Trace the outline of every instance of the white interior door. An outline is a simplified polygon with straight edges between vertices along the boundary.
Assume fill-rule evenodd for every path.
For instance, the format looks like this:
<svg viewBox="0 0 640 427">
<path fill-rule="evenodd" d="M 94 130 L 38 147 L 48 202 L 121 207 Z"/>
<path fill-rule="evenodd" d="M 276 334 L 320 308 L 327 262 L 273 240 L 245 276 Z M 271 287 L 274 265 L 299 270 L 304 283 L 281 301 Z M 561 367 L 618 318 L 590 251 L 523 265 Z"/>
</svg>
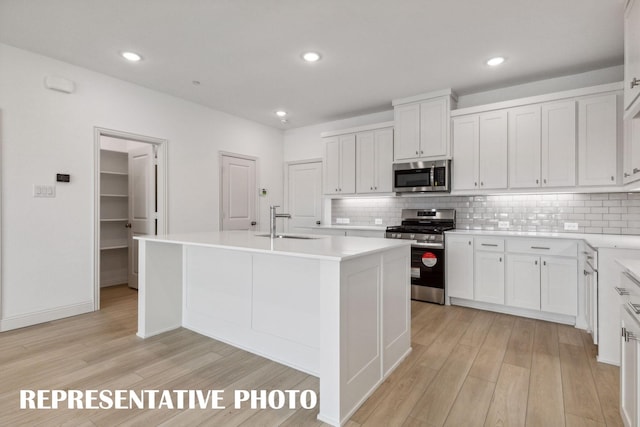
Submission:
<svg viewBox="0 0 640 427">
<path fill-rule="evenodd" d="M 256 223 L 256 200 L 257 194 L 256 171 L 256 160 L 224 155 L 221 156 L 222 164 L 222 189 L 221 193 L 222 201 L 222 230 L 250 230 Z"/>
<path fill-rule="evenodd" d="M 129 224 L 130 228 L 128 240 L 129 258 L 129 271 L 128 284 L 130 288 L 138 289 L 138 241 L 132 238 L 137 235 L 156 235 L 155 175 L 154 148 L 152 144 L 146 144 L 139 148 L 133 149 L 128 153 L 129 183 Z"/>
<path fill-rule="evenodd" d="M 296 231 L 296 228 L 315 226 L 317 221 L 321 221 L 322 211 L 322 162 L 311 162 L 309 163 L 288 164 L 288 200 L 287 213 L 291 213 L 291 219 L 286 222 L 289 231 Z"/>
</svg>

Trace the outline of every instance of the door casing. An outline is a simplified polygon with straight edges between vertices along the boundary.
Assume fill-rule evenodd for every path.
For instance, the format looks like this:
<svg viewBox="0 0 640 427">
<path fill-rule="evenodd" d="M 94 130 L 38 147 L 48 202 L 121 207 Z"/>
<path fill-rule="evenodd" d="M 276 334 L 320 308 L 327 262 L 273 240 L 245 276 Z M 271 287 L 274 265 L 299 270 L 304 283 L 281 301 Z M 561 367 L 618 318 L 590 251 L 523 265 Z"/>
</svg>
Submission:
<svg viewBox="0 0 640 427">
<path fill-rule="evenodd" d="M 94 279 L 94 311 L 100 310 L 100 150 L 101 146 L 100 140 L 103 136 L 128 140 L 155 145 L 157 156 L 157 180 L 158 234 L 168 234 L 168 140 L 100 127 L 94 127 L 94 184 L 93 188 L 94 202 L 93 216 L 94 220 L 93 231 L 93 264 L 92 268 Z"/>
</svg>

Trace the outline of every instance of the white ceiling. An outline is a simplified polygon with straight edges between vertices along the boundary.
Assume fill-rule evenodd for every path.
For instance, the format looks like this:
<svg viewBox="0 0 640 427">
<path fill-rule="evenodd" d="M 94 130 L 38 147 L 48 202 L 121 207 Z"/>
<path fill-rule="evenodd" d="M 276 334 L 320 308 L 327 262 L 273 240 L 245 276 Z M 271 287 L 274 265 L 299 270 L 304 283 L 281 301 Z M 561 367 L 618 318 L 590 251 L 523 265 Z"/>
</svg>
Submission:
<svg viewBox="0 0 640 427">
<path fill-rule="evenodd" d="M 392 99 L 452 87 L 459 95 L 622 64 L 623 60 L 623 0 L 0 0 L 0 42 L 43 54 L 275 127 L 292 128 L 390 109 Z M 324 58 L 316 64 L 305 64 L 299 56 L 308 49 L 320 52 Z M 135 64 L 125 62 L 118 53 L 128 49 L 142 54 L 145 60 Z M 485 65 L 486 59 L 496 55 L 507 56 L 507 62 L 494 70 Z M 289 124 L 282 127 L 273 112 L 279 108 L 290 112 Z"/>
</svg>

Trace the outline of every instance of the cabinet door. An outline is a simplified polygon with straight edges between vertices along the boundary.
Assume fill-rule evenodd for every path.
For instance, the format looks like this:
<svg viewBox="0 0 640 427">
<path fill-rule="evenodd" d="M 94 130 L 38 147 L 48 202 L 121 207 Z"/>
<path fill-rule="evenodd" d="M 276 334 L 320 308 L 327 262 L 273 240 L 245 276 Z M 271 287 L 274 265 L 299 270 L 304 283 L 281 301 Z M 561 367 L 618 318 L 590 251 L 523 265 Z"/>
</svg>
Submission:
<svg viewBox="0 0 640 427">
<path fill-rule="evenodd" d="M 444 157 L 449 155 L 449 138 L 448 131 L 449 125 L 448 102 L 446 98 L 439 99 L 420 103 L 420 153 L 419 157 Z"/>
<path fill-rule="evenodd" d="M 395 160 L 400 160 L 416 158 L 420 156 L 420 104 L 399 105 L 394 109 L 395 123 L 394 123 L 396 135 L 394 150 L 394 154 Z"/>
<path fill-rule="evenodd" d="M 536 310 L 540 310 L 540 261 L 539 257 L 530 255 L 507 254 L 507 282 L 505 298 L 506 305 Z"/>
<path fill-rule="evenodd" d="M 606 185 L 615 185 L 617 181 L 617 105 L 616 94 L 580 99 L 578 103 L 578 141 L 579 159 L 578 164 L 579 178 L 578 185 L 583 186 Z"/>
<path fill-rule="evenodd" d="M 509 187 L 514 188 L 528 188 L 539 187 L 541 182 L 541 130 L 540 105 L 534 105 L 515 108 L 508 110 L 508 135 L 509 161 L 508 165 L 509 173 Z"/>
<path fill-rule="evenodd" d="M 474 267 L 475 265 L 475 278 L 474 293 L 476 301 L 480 301 L 504 305 L 505 301 L 505 280 L 504 253 L 477 251 L 475 254 Z"/>
<path fill-rule="evenodd" d="M 340 194 L 344 194 L 355 193 L 356 173 L 356 153 L 355 134 L 346 135 L 340 136 L 340 187 L 339 185 Z"/>
<path fill-rule="evenodd" d="M 457 117 L 452 120 L 453 138 L 453 157 L 452 166 L 453 170 L 452 175 L 452 190 L 461 190 L 478 189 L 478 169 L 479 165 L 478 160 L 479 136 L 479 115 Z"/>
<path fill-rule="evenodd" d="M 324 177 L 324 188 L 326 194 L 338 194 L 340 185 L 340 140 L 336 136 L 335 138 L 326 139 L 325 146 Z"/>
<path fill-rule="evenodd" d="M 448 296 L 473 300 L 474 296 L 473 287 L 473 267 L 474 263 L 473 254 L 473 237 L 450 236 L 446 236 L 446 287 Z"/>
<path fill-rule="evenodd" d="M 356 167 L 356 171 L 357 175 L 356 184 L 357 193 L 369 193 L 374 192 L 375 182 L 374 183 L 375 167 L 375 147 L 374 132 L 363 132 L 356 134 L 356 156 L 357 160 Z"/>
<path fill-rule="evenodd" d="M 634 334 L 638 337 L 638 329 L 635 325 L 634 321 L 626 310 L 621 309 L 621 323 L 622 333 L 618 334 L 621 344 L 620 377 L 620 413 L 625 426 L 636 426 L 638 419 L 638 356 L 638 343 L 634 340 L 627 339 L 625 331 Z"/>
<path fill-rule="evenodd" d="M 375 147 L 375 157 L 374 180 L 374 190 L 377 192 L 392 192 L 393 188 L 393 174 L 392 170 L 393 158 L 393 148 L 394 144 L 392 127 L 391 128 L 374 131 Z"/>
<path fill-rule="evenodd" d="M 626 111 L 637 100 L 640 93 L 640 84 L 632 85 L 632 81 L 636 79 L 640 80 L 640 1 L 636 0 L 631 0 L 628 4 L 625 14 L 624 27 L 624 103 Z"/>
<path fill-rule="evenodd" d="M 541 108 L 542 115 L 541 124 L 542 131 L 541 138 L 541 149 L 542 187 L 574 187 L 576 182 L 576 108 L 575 101 L 571 101 L 543 104 Z"/>
<path fill-rule="evenodd" d="M 508 174 L 507 165 L 507 114 L 506 109 L 494 112 L 481 114 L 479 124 L 479 187 L 483 189 L 502 189 L 507 188 L 507 178 Z"/>
<path fill-rule="evenodd" d="M 542 261 L 540 288 L 541 296 L 540 303 L 540 307 L 542 311 L 568 315 L 573 316 L 577 316 L 577 259 L 572 258 L 550 257 L 541 257 L 541 263 Z"/>
<path fill-rule="evenodd" d="M 623 162 L 624 160 L 623 179 L 625 184 L 636 181 L 640 179 L 640 118 L 633 118 L 624 121 L 624 151 Z"/>
</svg>

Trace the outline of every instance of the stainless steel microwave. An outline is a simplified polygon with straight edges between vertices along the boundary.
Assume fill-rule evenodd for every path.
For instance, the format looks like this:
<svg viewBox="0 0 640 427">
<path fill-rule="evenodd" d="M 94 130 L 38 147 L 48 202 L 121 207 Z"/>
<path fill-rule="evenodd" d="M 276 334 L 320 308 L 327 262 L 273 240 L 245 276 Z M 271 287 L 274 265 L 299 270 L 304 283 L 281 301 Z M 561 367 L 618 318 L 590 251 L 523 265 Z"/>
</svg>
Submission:
<svg viewBox="0 0 640 427">
<path fill-rule="evenodd" d="M 421 161 L 406 163 L 399 163 L 393 164 L 393 190 L 398 193 L 419 192 L 450 192 L 451 160 L 440 160 L 438 161 Z"/>
</svg>

